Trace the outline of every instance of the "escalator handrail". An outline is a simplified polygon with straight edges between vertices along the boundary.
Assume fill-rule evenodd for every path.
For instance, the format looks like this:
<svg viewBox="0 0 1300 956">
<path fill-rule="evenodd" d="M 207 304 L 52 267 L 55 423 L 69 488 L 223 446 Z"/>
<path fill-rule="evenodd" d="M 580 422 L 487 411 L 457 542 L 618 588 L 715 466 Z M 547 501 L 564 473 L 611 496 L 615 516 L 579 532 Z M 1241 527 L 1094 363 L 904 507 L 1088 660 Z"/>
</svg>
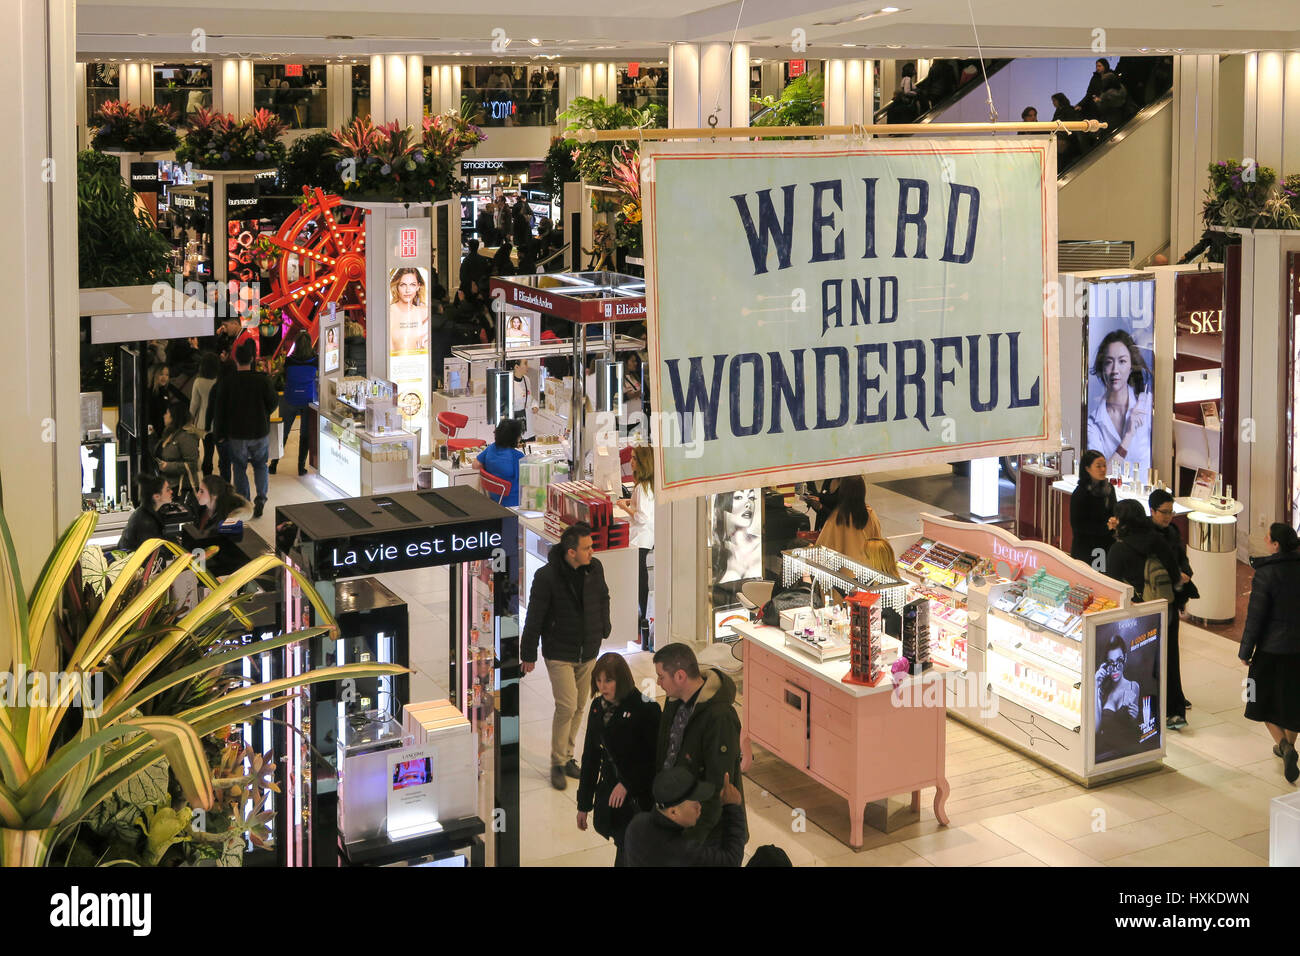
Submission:
<svg viewBox="0 0 1300 956">
<path fill-rule="evenodd" d="M 915 123 L 930 123 L 943 111 L 964 97 L 976 86 L 982 86 L 985 76 L 991 76 L 1012 62 L 1015 58 L 992 58 L 985 61 L 983 70 L 974 80 L 959 86 L 950 94 L 919 117 L 910 122 Z M 873 114 L 873 122 L 882 123 L 887 115 L 889 107 L 893 104 L 893 98 Z"/>
</svg>

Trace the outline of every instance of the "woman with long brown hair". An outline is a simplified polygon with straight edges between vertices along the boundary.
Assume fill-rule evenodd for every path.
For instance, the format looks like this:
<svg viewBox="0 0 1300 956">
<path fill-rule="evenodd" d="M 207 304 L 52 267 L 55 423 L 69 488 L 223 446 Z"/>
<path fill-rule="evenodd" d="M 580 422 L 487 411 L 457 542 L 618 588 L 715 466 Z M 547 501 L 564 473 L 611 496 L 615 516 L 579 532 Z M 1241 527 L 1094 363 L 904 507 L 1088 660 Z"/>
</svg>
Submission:
<svg viewBox="0 0 1300 956">
<path fill-rule="evenodd" d="M 860 564 L 868 564 L 866 545 L 868 540 L 883 537 L 880 522 L 875 512 L 866 501 L 866 482 L 860 475 L 843 478 L 838 489 L 838 499 L 834 512 L 826 523 L 817 539 L 817 546 L 836 551 Z"/>
<path fill-rule="evenodd" d="M 577 827 L 585 831 L 588 826 L 588 815 L 594 810 L 594 826 L 597 833 L 614 841 L 616 848 L 615 867 L 624 865 L 623 838 L 628 824 L 636 813 L 653 805 L 652 788 L 660 711 L 659 703 L 643 696 L 636 686 L 628 664 L 620 654 L 610 652 L 601 656 L 593 666 L 591 682 L 593 697 L 589 710 L 577 800 Z"/>
</svg>

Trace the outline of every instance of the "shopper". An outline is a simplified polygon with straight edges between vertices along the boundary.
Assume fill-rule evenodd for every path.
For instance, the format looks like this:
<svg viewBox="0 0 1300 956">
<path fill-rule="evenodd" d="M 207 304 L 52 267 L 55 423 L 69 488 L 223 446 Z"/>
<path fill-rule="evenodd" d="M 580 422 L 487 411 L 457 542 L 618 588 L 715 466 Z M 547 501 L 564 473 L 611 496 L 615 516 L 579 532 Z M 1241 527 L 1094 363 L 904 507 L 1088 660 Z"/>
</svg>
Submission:
<svg viewBox="0 0 1300 956">
<path fill-rule="evenodd" d="M 1101 121 L 1107 125 L 1103 135 L 1111 136 L 1138 113 L 1138 108 L 1131 98 L 1127 89 L 1115 73 L 1107 73 L 1101 77 L 1101 92 L 1097 100 L 1097 109 Z"/>
<path fill-rule="evenodd" d="M 816 515 L 814 530 L 820 532 L 834 512 L 839 498 L 840 479 L 830 479 L 822 482 L 819 489 L 814 482 L 809 484 L 809 491 L 804 497 L 805 501 Z"/>
<path fill-rule="evenodd" d="M 496 233 L 494 214 L 494 205 L 490 202 L 484 204 L 476 218 L 475 229 L 482 244 L 489 247 L 497 245 L 499 239 Z M 476 249 L 472 254 L 477 255 Z"/>
<path fill-rule="evenodd" d="M 173 403 L 187 400 L 183 393 L 171 383 L 169 366 L 165 364 L 154 366 L 148 396 L 148 426 L 151 443 L 156 444 L 161 437 L 164 429 L 163 417 L 166 411 Z"/>
<path fill-rule="evenodd" d="M 1267 537 L 1269 554 L 1253 560 L 1255 573 L 1238 657 L 1249 667 L 1247 718 L 1265 723 L 1275 743 L 1273 754 L 1283 759 L 1285 780 L 1293 784 L 1300 776 L 1300 757 L 1297 753 L 1296 739 L 1300 726 L 1300 556 L 1296 531 L 1284 522 L 1270 525 Z"/>
<path fill-rule="evenodd" d="M 659 649 L 653 657 L 659 686 L 669 695 L 660 724 L 655 766 L 662 768 L 686 767 L 694 778 L 712 783 L 714 793 L 720 793 L 727 775 L 739 784 L 741 772 L 740 738 L 741 722 L 735 706 L 736 687 L 731 678 L 716 667 L 702 672 L 691 648 L 683 643 L 670 643 Z M 719 825 L 721 806 L 718 797 L 705 800 L 701 817 L 686 831 L 693 839 L 708 840 Z"/>
<path fill-rule="evenodd" d="M 1035 107 L 1030 106 L 1023 109 L 1022 111 L 1021 118 L 1022 122 L 1030 123 L 1034 123 L 1038 122 L 1038 115 Z"/>
<path fill-rule="evenodd" d="M 593 557 L 592 528 L 581 522 L 568 526 L 549 554 L 548 561 L 533 578 L 520 646 L 523 675 L 534 670 L 540 641 L 555 702 L 551 744 L 551 785 L 558 790 L 566 789 L 565 775 L 578 779 L 581 773 L 573 757 L 575 738 L 584 712 L 580 700 L 586 695 L 595 661 L 601 645 L 611 632 L 609 592 L 601 562 Z"/>
<path fill-rule="evenodd" d="M 864 559 L 861 563 L 881 573 L 897 579 L 899 575 L 895 554 L 888 540 L 882 537 L 874 537 L 866 541 L 864 551 Z"/>
<path fill-rule="evenodd" d="M 199 462 L 200 437 L 197 429 L 190 425 L 188 407 L 183 401 L 173 402 L 164 413 L 162 436 L 157 445 L 155 455 L 161 475 L 168 480 L 178 498 L 195 493 L 197 489 Z"/>
<path fill-rule="evenodd" d="M 655 534 L 655 497 L 653 488 L 654 470 L 653 448 L 645 444 L 632 448 L 632 461 L 634 486 L 630 500 L 623 504 L 631 516 L 630 546 L 638 549 L 638 586 L 639 632 L 642 651 L 654 651 L 648 615 L 649 584 L 648 559 L 654 548 Z"/>
<path fill-rule="evenodd" d="M 1104 573 L 1106 555 L 1114 539 L 1113 534 L 1116 497 L 1114 489 L 1107 479 L 1107 460 L 1101 452 L 1089 449 L 1081 456 L 1078 485 L 1070 497 L 1070 524 L 1072 536 L 1071 556 L 1088 564 Z"/>
<path fill-rule="evenodd" d="M 283 395 L 279 408 L 282 421 L 282 436 L 281 447 L 286 446 L 295 421 L 299 421 L 298 456 L 298 472 L 299 476 L 307 474 L 307 459 L 310 445 L 306 425 L 309 406 L 317 400 L 317 383 L 318 357 L 312 343 L 310 332 L 305 329 L 298 331 L 284 366 L 285 382 Z M 269 465 L 269 472 L 274 475 L 279 462 L 278 458 Z"/>
<path fill-rule="evenodd" d="M 1162 536 L 1174 551 L 1179 567 L 1179 576 L 1175 583 L 1176 597 L 1168 612 L 1167 645 L 1166 712 L 1167 727 L 1179 731 L 1187 725 L 1186 710 L 1190 705 L 1184 696 L 1181 681 L 1179 638 L 1181 612 L 1189 600 L 1200 596 L 1192 577 L 1192 571 L 1180 531 L 1173 522 L 1174 495 L 1163 489 L 1157 489 L 1150 494 L 1148 501 L 1152 522 L 1157 533 Z"/>
<path fill-rule="evenodd" d="M 190 421 L 199 432 L 203 450 L 201 469 L 203 476 L 212 474 L 216 440 L 208 427 L 211 393 L 216 384 L 220 366 L 217 356 L 210 352 L 204 352 L 200 356 L 197 374 L 192 383 L 189 410 Z"/>
<path fill-rule="evenodd" d="M 117 549 L 132 552 L 136 550 L 147 540 L 164 537 L 164 523 L 158 511 L 172 500 L 171 488 L 163 478 L 142 473 L 136 480 L 140 504 L 132 511 L 117 544 Z"/>
<path fill-rule="evenodd" d="M 194 523 L 194 528 L 202 534 L 209 535 L 216 533 L 222 524 L 230 519 L 245 520 L 252 515 L 252 506 L 248 501 L 237 494 L 228 482 L 215 475 L 207 475 L 200 481 L 197 496 L 199 511 Z"/>
<path fill-rule="evenodd" d="M 513 248 L 509 241 L 503 240 L 493 257 L 491 275 L 495 277 L 510 276 L 515 274 L 514 266 L 511 256 Z"/>
<path fill-rule="evenodd" d="M 222 424 L 219 430 L 226 438 L 232 462 L 235 489 L 242 497 L 249 498 L 248 466 L 252 464 L 256 490 L 254 518 L 261 517 L 268 494 L 269 415 L 276 407 L 278 398 L 268 376 L 252 368 L 255 352 L 253 344 L 246 340 L 235 349 L 236 373 L 220 386 Z"/>
<path fill-rule="evenodd" d="M 1111 73 L 1110 65 L 1107 59 L 1100 58 L 1095 61 L 1094 72 L 1090 77 L 1088 86 L 1084 97 L 1077 106 L 1087 115 L 1091 106 L 1095 109 L 1095 104 L 1101 95 L 1103 78 Z"/>
<path fill-rule="evenodd" d="M 866 483 L 861 476 L 850 476 L 841 480 L 837 502 L 834 512 L 823 528 L 817 539 L 817 546 L 833 550 L 858 563 L 867 563 L 866 544 L 868 540 L 882 537 L 882 529 L 876 512 L 866 503 Z"/>
<path fill-rule="evenodd" d="M 1134 601 L 1150 601 L 1162 598 L 1170 602 L 1171 612 L 1175 599 L 1174 583 L 1180 580 L 1180 571 L 1176 554 L 1162 532 L 1158 532 L 1139 501 L 1126 499 L 1117 503 L 1115 510 L 1115 541 L 1107 552 L 1105 573 L 1110 577 L 1129 584 L 1133 589 Z M 1158 574 L 1162 568 L 1165 575 Z"/>
<path fill-rule="evenodd" d="M 495 427 L 493 443 L 485 448 L 474 461 L 475 469 L 510 483 L 510 489 L 500 503 L 507 507 L 519 507 L 519 463 L 525 454 L 517 448 L 521 434 L 521 422 L 515 418 L 503 418 Z"/>
<path fill-rule="evenodd" d="M 577 825 L 579 830 L 587 830 L 589 814 L 594 810 L 594 827 L 597 833 L 614 841 L 616 848 L 615 866 L 625 866 L 624 835 L 628 824 L 638 811 L 650 809 L 653 803 L 652 788 L 655 771 L 654 758 L 660 714 L 658 703 L 643 696 L 636 686 L 630 668 L 622 655 L 610 652 L 600 656 L 592 671 L 592 700 L 589 708 L 577 800 Z"/>
<path fill-rule="evenodd" d="M 653 787 L 654 810 L 638 813 L 628 826 L 626 833 L 626 865 L 633 867 L 740 867 L 748 834 L 741 793 L 732 783 L 730 774 L 724 774 L 721 790 L 706 781 L 697 779 L 684 767 L 661 770 L 655 777 Z M 697 828 L 706 802 L 720 805 L 717 841 L 703 844 L 689 836 Z"/>
<path fill-rule="evenodd" d="M 216 384 L 212 387 L 205 413 L 204 427 L 212 437 L 218 461 L 217 473 L 228 483 L 233 479 L 233 462 L 231 456 L 229 442 L 225 433 L 222 409 L 222 395 L 234 387 L 235 379 L 238 369 L 232 357 L 220 360 Z"/>
</svg>

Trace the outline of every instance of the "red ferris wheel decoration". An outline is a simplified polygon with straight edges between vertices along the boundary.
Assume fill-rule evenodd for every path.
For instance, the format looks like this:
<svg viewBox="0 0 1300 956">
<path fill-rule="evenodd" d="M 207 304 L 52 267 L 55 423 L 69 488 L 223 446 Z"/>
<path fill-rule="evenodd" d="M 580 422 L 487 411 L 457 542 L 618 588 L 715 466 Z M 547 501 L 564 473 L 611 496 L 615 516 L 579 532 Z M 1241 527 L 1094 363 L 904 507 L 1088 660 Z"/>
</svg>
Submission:
<svg viewBox="0 0 1300 956">
<path fill-rule="evenodd" d="M 283 311 L 291 321 L 282 339 L 281 351 L 288 347 L 297 328 L 308 329 L 315 343 L 319 334 L 319 315 L 334 301 L 347 318 L 365 325 L 365 210 L 343 204 L 340 197 L 324 193 L 321 189 L 304 187 L 307 202 L 287 218 L 276 234 L 267 238 L 282 251 L 269 295 L 260 302 L 264 308 Z"/>
</svg>

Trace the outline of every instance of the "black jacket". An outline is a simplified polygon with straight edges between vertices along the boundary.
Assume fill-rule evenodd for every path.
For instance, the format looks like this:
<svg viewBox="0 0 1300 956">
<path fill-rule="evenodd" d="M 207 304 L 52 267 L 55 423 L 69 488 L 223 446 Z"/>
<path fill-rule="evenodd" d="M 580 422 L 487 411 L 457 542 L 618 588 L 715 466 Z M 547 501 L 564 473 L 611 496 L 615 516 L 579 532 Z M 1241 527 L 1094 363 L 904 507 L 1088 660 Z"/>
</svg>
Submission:
<svg viewBox="0 0 1300 956">
<path fill-rule="evenodd" d="M 1071 556 L 1091 565 L 1094 558 L 1094 550 L 1100 548 L 1105 554 L 1115 539 L 1107 526 L 1108 519 L 1114 514 L 1116 499 L 1113 487 L 1107 483 L 1105 493 L 1099 497 L 1081 482 L 1070 497 L 1070 525 L 1072 533 Z"/>
<path fill-rule="evenodd" d="M 520 648 L 521 660 L 532 663 L 537 660 L 539 637 L 542 655 L 549 660 L 576 664 L 592 660 L 600 653 L 600 644 L 612 633 L 609 591 L 600 561 L 594 557 L 586 570 L 575 572 L 569 568 L 557 543 L 550 551 L 548 563 L 537 572 L 532 583 Z M 581 582 L 581 596 L 575 587 L 575 582 Z"/>
<path fill-rule="evenodd" d="M 1135 601 L 1140 596 L 1145 600 L 1154 600 L 1154 595 L 1143 595 L 1145 580 L 1145 569 L 1147 558 L 1153 555 L 1163 563 L 1170 576 L 1171 584 L 1176 587 L 1180 580 L 1180 570 L 1176 553 L 1164 535 L 1153 527 L 1148 529 L 1130 532 L 1112 544 L 1107 554 L 1105 573 L 1111 577 L 1129 584 L 1133 587 Z"/>
<path fill-rule="evenodd" d="M 240 370 L 219 380 L 213 391 L 217 394 L 214 430 L 223 439 L 252 440 L 263 438 L 269 434 L 269 416 L 278 404 L 278 397 L 269 377 L 265 373 L 249 370 Z"/>
<path fill-rule="evenodd" d="M 703 804 L 703 812 L 697 824 L 685 832 L 694 839 L 705 840 L 713 836 L 722 811 L 720 796 L 726 773 L 737 788 L 741 788 L 740 717 L 735 707 L 736 687 L 731 678 L 716 667 L 702 671 L 705 681 L 696 699 L 695 707 L 685 728 L 673 766 L 687 766 L 696 777 L 715 785 L 715 796 Z M 669 697 L 660 722 L 655 761 L 656 769 L 664 769 L 673 719 L 684 703 Z"/>
<path fill-rule="evenodd" d="M 657 810 L 638 813 L 628 826 L 625 837 L 626 863 L 634 867 L 740 867 L 748 834 L 743 805 L 732 804 L 722 807 L 718 829 L 720 837 L 716 842 L 701 843 L 688 837 L 689 832 Z"/>
<path fill-rule="evenodd" d="M 1300 551 L 1260 557 L 1254 560 L 1255 570 L 1245 623 L 1238 656 L 1243 660 L 1250 660 L 1255 652 L 1285 655 L 1300 654 Z"/>
<path fill-rule="evenodd" d="M 117 545 L 117 550 L 136 551 L 146 540 L 164 537 L 164 524 L 157 512 L 145 505 L 134 509 L 131 513 Z"/>
<path fill-rule="evenodd" d="M 654 761 L 661 708 L 655 700 L 645 700 L 640 690 L 633 688 L 616 706 L 608 724 L 604 723 L 602 698 L 598 697 L 592 700 L 589 710 L 577 799 L 578 811 L 594 813 L 594 829 L 601 835 L 621 843 L 624 830 L 637 811 L 652 809 L 652 783 L 656 769 Z M 628 792 L 621 808 L 609 807 L 609 794 L 621 782 Z"/>
</svg>

